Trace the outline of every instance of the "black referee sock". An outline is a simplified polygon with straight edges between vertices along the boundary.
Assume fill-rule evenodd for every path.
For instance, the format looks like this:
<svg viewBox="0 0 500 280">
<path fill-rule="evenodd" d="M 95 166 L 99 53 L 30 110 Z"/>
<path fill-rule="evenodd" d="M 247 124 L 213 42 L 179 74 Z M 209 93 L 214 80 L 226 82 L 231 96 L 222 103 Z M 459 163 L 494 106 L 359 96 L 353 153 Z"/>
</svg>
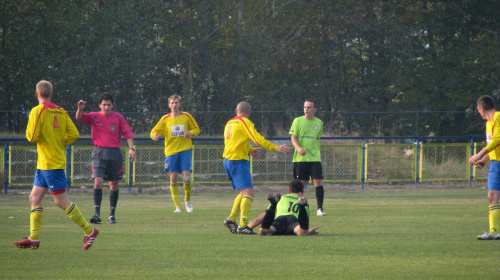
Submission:
<svg viewBox="0 0 500 280">
<path fill-rule="evenodd" d="M 93 194 L 94 202 L 94 206 L 95 214 L 99 216 L 100 218 L 100 210 L 102 199 L 102 193 L 103 193 L 102 189 L 94 189 L 94 196 Z"/>
<path fill-rule="evenodd" d="M 119 190 L 115 190 L 117 191 L 110 191 L 110 216 L 114 216 L 116 208 L 119 195 Z"/>
<path fill-rule="evenodd" d="M 323 208 L 324 193 L 324 189 L 322 185 L 320 186 L 315 187 L 317 203 L 318 209 Z"/>
<path fill-rule="evenodd" d="M 299 203 L 299 210 L 298 219 L 300 227 L 300 228 L 304 230 L 308 230 L 309 228 L 309 219 L 305 205 L 300 205 Z"/>
<path fill-rule="evenodd" d="M 261 228 L 265 229 L 269 229 L 273 222 L 275 218 L 275 213 L 276 205 L 272 205 L 267 209 L 266 209 L 264 217 L 261 224 Z"/>
</svg>

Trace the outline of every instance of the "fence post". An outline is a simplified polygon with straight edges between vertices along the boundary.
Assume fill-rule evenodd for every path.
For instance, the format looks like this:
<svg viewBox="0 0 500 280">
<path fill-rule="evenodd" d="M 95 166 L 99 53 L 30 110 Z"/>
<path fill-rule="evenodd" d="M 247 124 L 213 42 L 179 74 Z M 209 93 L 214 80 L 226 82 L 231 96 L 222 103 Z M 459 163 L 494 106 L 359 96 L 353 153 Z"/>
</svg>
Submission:
<svg viewBox="0 0 500 280">
<path fill-rule="evenodd" d="M 419 170 L 420 162 L 420 149 L 421 149 L 419 140 L 417 137 L 416 142 L 416 159 L 415 164 L 416 162 L 415 171 L 415 187 L 418 187 L 418 183 L 420 179 L 419 175 L 420 169 Z"/>
<path fill-rule="evenodd" d="M 129 170 L 128 175 L 129 179 L 128 192 L 131 193 L 133 174 L 132 175 L 133 169 L 133 165 L 134 163 L 128 154 L 127 152 L 127 155 L 129 163 Z M 134 150 L 135 148 L 135 146 L 133 146 Z M 134 151 L 135 154 L 135 149 Z"/>
<path fill-rule="evenodd" d="M 361 157 L 361 188 L 364 189 L 365 173 L 365 149 L 366 151 L 365 139 L 362 139 L 362 145 L 361 152 L 362 150 Z"/>
<path fill-rule="evenodd" d="M 71 186 L 71 145 L 68 145 L 66 148 L 66 177 L 67 185 L 68 185 L 67 189 L 69 192 L 69 190 Z"/>
<path fill-rule="evenodd" d="M 469 165 L 469 174 L 470 172 L 469 181 L 469 187 L 472 187 L 473 175 L 473 165 Z M 474 141 L 473 137 L 471 137 L 470 144 L 470 156 L 474 155 L 474 152 L 475 148 Z"/>
<path fill-rule="evenodd" d="M 8 169 L 9 147 L 8 142 L 9 141 L 5 140 L 4 145 L 4 185 L 4 193 L 7 194 L 8 190 L 8 184 L 9 182 L 8 177 L 9 179 Z"/>
</svg>

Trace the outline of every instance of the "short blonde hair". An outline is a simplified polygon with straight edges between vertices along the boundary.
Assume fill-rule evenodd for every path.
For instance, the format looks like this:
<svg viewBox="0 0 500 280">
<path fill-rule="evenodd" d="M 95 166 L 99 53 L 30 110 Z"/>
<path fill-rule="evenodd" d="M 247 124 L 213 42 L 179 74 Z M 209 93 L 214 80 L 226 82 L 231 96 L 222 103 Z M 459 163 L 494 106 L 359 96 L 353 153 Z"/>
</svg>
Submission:
<svg viewBox="0 0 500 280">
<path fill-rule="evenodd" d="M 49 82 L 45 80 L 42 80 L 38 82 L 36 86 L 36 91 L 41 97 L 45 98 L 49 98 L 51 94 L 53 91 L 53 85 Z"/>
<path fill-rule="evenodd" d="M 176 95 L 175 94 L 173 95 L 168 98 L 168 101 L 170 104 L 171 100 L 178 99 L 180 104 L 181 100 L 182 102 L 181 97 L 182 96 Z"/>
</svg>

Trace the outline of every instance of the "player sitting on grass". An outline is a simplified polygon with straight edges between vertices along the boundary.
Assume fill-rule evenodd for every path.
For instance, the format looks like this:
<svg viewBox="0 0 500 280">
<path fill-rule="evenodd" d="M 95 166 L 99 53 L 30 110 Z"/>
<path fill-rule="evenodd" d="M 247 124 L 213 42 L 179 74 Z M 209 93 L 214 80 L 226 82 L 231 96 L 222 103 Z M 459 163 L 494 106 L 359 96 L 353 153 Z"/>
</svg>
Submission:
<svg viewBox="0 0 500 280">
<path fill-rule="evenodd" d="M 266 211 L 259 231 L 259 235 L 294 235 L 305 236 L 320 233 L 317 231 L 320 227 L 315 227 L 309 230 L 309 219 L 310 211 L 307 199 L 303 196 L 304 186 L 300 180 L 294 180 L 289 185 L 288 194 L 282 196 L 279 194 L 273 195 L 271 194 L 267 197 L 271 204 Z"/>
</svg>

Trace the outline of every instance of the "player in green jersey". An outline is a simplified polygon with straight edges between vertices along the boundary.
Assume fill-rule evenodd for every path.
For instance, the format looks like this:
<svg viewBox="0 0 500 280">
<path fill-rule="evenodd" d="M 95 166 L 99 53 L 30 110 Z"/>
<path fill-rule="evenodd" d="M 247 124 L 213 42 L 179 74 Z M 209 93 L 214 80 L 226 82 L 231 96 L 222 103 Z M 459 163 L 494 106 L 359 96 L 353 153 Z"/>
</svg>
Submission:
<svg viewBox="0 0 500 280">
<path fill-rule="evenodd" d="M 320 147 L 320 140 L 323 130 L 323 122 L 314 116 L 317 109 L 313 100 L 305 100 L 303 109 L 304 111 L 304 116 L 295 118 L 290 129 L 291 141 L 295 149 L 293 160 L 293 173 L 294 179 L 301 180 L 304 185 L 311 179 L 315 188 L 318 209 L 317 216 L 326 216 L 323 210 L 324 190 L 322 183 L 323 176 L 322 169 Z"/>
<path fill-rule="evenodd" d="M 294 180 L 289 185 L 288 194 L 282 196 L 279 194 L 273 195 L 269 195 L 268 199 L 271 203 L 265 213 L 259 233 L 259 235 L 293 235 L 304 236 L 318 234 L 319 227 L 315 227 L 309 230 L 309 206 L 307 203 L 307 199 L 303 196 L 304 186 L 300 180 Z"/>
</svg>

